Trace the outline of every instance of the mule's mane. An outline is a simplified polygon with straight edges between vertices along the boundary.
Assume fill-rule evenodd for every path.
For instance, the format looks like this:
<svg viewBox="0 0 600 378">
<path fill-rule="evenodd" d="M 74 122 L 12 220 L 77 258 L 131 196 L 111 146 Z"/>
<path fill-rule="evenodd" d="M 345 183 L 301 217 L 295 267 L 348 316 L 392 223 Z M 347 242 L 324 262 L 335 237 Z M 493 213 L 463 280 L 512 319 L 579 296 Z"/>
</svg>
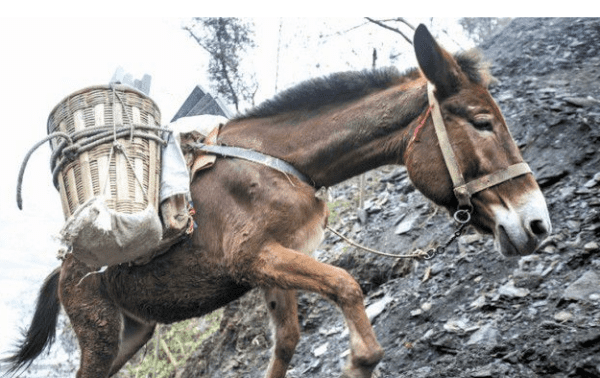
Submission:
<svg viewBox="0 0 600 378">
<path fill-rule="evenodd" d="M 240 117 L 242 119 L 267 117 L 291 111 L 303 110 L 308 111 L 317 109 L 324 106 L 344 103 L 361 97 L 375 90 L 388 88 L 403 77 L 394 66 L 380 69 L 334 73 L 328 76 L 308 80 L 279 93 L 273 98 L 264 102 Z"/>
<path fill-rule="evenodd" d="M 490 85 L 495 81 L 489 70 L 490 65 L 489 62 L 485 61 L 480 51 L 476 49 L 472 49 L 467 51 L 457 53 L 453 56 L 461 69 L 471 81 L 479 84 L 487 88 Z"/>
<path fill-rule="evenodd" d="M 328 105 L 340 104 L 357 99 L 371 92 L 388 88 L 393 85 L 417 79 L 421 74 L 419 70 L 415 68 L 409 70 L 402 74 L 394 67 L 387 67 L 378 69 L 335 73 L 328 76 L 308 80 L 279 93 L 273 98 L 266 101 L 237 118 L 237 119 L 262 118 L 293 111 L 308 111 L 315 110 Z M 490 76 L 486 67 L 482 63 L 481 55 L 477 51 L 473 50 L 468 52 L 459 53 L 454 56 L 458 64 L 470 80 L 487 86 Z"/>
</svg>

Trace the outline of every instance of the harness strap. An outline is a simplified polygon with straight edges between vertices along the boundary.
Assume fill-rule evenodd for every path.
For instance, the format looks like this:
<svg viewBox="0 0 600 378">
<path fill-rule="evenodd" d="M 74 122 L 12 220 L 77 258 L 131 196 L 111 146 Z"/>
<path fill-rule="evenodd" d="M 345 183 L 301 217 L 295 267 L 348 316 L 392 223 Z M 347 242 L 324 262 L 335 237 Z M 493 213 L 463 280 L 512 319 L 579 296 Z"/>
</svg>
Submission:
<svg viewBox="0 0 600 378">
<path fill-rule="evenodd" d="M 464 190 L 465 184 L 464 178 L 460 170 L 453 151 L 442 116 L 439 104 L 434 95 L 434 85 L 427 81 L 428 98 L 431 108 L 431 114 L 436 133 L 442 153 L 445 162 L 453 183 L 455 195 L 457 197 L 459 204 L 459 208 L 466 207 L 472 207 L 470 203 L 470 196 L 468 191 Z"/>
<path fill-rule="evenodd" d="M 290 164 L 282 160 L 253 150 L 237 147 L 214 145 L 207 145 L 203 143 L 195 143 L 189 145 L 194 149 L 224 157 L 230 157 L 239 158 L 264 165 L 282 172 L 296 176 L 302 181 L 310 184 L 311 182 L 308 177 L 303 174 Z"/>
<path fill-rule="evenodd" d="M 428 98 L 431 108 L 431 114 L 435 129 L 443 156 L 454 186 L 454 192 L 459 204 L 459 208 L 472 208 L 470 197 L 476 193 L 516 177 L 532 172 L 528 164 L 524 162 L 513 164 L 504 169 L 486 175 L 465 183 L 465 179 L 460 170 L 447 134 L 447 130 L 443 121 L 439 104 L 435 98 L 434 93 L 434 86 L 429 81 L 427 84 L 428 94 Z"/>
<path fill-rule="evenodd" d="M 469 182 L 463 186 L 470 195 L 473 194 L 511 179 L 532 172 L 529 166 L 526 162 L 522 162 L 510 166 L 503 170 L 492 173 Z"/>
</svg>

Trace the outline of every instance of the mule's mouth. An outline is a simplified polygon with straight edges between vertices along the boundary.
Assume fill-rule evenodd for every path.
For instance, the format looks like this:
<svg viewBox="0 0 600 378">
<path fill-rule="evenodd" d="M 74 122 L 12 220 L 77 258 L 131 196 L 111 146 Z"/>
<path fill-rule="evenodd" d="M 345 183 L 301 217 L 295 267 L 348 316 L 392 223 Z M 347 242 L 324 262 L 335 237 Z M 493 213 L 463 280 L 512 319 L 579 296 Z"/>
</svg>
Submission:
<svg viewBox="0 0 600 378">
<path fill-rule="evenodd" d="M 552 228 L 551 223 L 545 202 L 541 193 L 534 192 L 522 197 L 518 206 L 512 206 L 508 204 L 505 206 L 495 206 L 493 209 L 494 218 L 496 222 L 494 229 L 495 243 L 499 252 L 505 256 L 522 256 L 534 253 L 540 245 L 551 232 Z"/>
<path fill-rule="evenodd" d="M 496 244 L 496 249 L 503 255 L 507 257 L 517 256 L 522 255 L 514 244 L 512 243 L 508 234 L 503 226 L 499 226 L 498 229 L 497 234 L 495 238 Z M 528 253 L 532 253 L 532 251 Z"/>
</svg>

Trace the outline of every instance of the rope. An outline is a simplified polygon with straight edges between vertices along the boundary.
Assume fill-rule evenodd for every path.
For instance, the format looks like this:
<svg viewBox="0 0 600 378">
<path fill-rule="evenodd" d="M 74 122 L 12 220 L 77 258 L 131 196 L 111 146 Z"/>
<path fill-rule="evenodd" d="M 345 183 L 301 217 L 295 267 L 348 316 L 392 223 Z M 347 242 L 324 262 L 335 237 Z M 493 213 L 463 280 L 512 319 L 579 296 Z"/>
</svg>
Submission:
<svg viewBox="0 0 600 378">
<path fill-rule="evenodd" d="M 17 186 L 17 204 L 19 209 L 22 210 L 22 183 L 25 170 L 29 159 L 35 150 L 40 146 L 50 140 L 56 138 L 62 138 L 66 139 L 69 143 L 73 143 L 71 137 L 67 134 L 63 132 L 56 132 L 49 135 L 37 143 L 29 150 L 24 159 L 21 165 L 18 177 Z"/>
<path fill-rule="evenodd" d="M 463 233 L 465 228 L 469 223 L 471 219 L 471 215 L 470 210 L 464 209 L 459 209 L 454 214 L 454 218 L 459 225 L 457 229 L 444 245 L 424 251 L 420 249 L 416 249 L 414 253 L 406 255 L 400 255 L 390 254 L 366 247 L 344 236 L 329 226 L 326 228 L 335 234 L 351 245 L 369 252 L 383 256 L 397 258 L 422 258 L 426 260 L 431 260 L 437 255 L 444 253 L 447 247 L 448 247 Z"/>
<path fill-rule="evenodd" d="M 327 229 L 334 233 L 348 243 L 356 247 L 364 250 L 368 252 L 374 253 L 383 256 L 397 258 L 426 258 L 429 254 L 421 250 L 416 250 L 415 253 L 407 255 L 401 255 L 391 254 L 372 249 L 362 245 L 344 236 L 340 233 L 329 226 L 327 226 Z"/>
<path fill-rule="evenodd" d="M 135 124 L 129 124 L 117 127 L 109 126 L 98 126 L 74 132 L 71 135 L 63 132 L 55 132 L 42 139 L 31 148 L 25 157 L 20 169 L 17 186 L 17 205 L 22 211 L 22 183 L 25 169 L 28 161 L 33 152 L 40 146 L 51 139 L 58 138 L 64 138 L 56 147 L 53 152 L 50 160 L 54 186 L 58 189 L 58 177 L 64 166 L 76 159 L 81 153 L 86 152 L 102 144 L 112 142 L 117 139 L 125 137 L 129 135 L 132 138 L 138 137 L 152 140 L 160 144 L 165 145 L 166 141 L 154 133 L 167 131 L 159 126 L 155 126 Z"/>
<path fill-rule="evenodd" d="M 129 167 L 133 174 L 144 195 L 148 201 L 148 196 L 147 192 L 142 183 L 129 157 L 123 148 L 121 144 L 116 141 L 115 141 L 112 148 L 123 154 L 127 162 Z"/>
<path fill-rule="evenodd" d="M 110 169 L 110 164 L 112 160 L 115 149 L 113 144 L 113 147 L 111 147 L 109 154 L 107 167 L 106 172 L 106 178 L 103 185 L 102 186 L 101 194 L 103 195 L 106 193 L 106 189 L 108 186 Z"/>
<path fill-rule="evenodd" d="M 131 127 L 128 125 L 116 127 L 114 132 L 112 127 L 96 127 L 93 131 L 97 134 L 87 137 L 91 132 L 84 130 L 73 133 L 72 136 L 73 143 L 69 146 L 62 144 L 57 147 L 53 154 L 51 161 L 51 167 L 53 174 L 53 184 L 58 189 L 58 175 L 65 165 L 76 159 L 82 153 L 90 150 L 102 144 L 113 142 L 115 137 L 118 139 L 131 135 Z M 149 139 L 161 144 L 165 145 L 166 141 L 153 133 L 145 132 L 135 131 L 132 136 Z M 162 128 L 157 126 L 138 125 L 134 125 L 136 130 L 160 131 L 166 131 Z"/>
<path fill-rule="evenodd" d="M 130 141 L 133 141 L 134 126 L 132 121 L 128 113 L 125 111 L 126 107 L 125 103 L 119 94 L 116 90 L 116 88 L 112 82 L 111 85 L 113 96 L 113 104 L 115 103 L 114 100 L 115 96 L 118 99 L 121 104 L 123 110 L 124 116 L 125 117 L 126 117 L 129 122 L 131 126 L 131 132 Z M 115 118 L 114 113 L 115 109 L 113 106 L 113 128 L 116 128 Z M 116 141 L 116 137 L 115 135 L 115 139 Z"/>
</svg>

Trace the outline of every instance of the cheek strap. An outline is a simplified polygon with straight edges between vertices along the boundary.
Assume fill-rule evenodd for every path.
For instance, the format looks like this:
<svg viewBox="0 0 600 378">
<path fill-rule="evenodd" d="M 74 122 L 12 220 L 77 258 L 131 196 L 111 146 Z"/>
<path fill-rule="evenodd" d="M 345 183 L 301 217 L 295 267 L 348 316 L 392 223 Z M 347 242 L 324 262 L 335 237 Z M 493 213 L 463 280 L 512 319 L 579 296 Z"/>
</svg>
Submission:
<svg viewBox="0 0 600 378">
<path fill-rule="evenodd" d="M 464 177 L 459 168 L 456 158 L 449 140 L 447 132 L 442 116 L 439 104 L 434 95 L 434 85 L 428 82 L 427 87 L 432 119 L 445 163 L 451 177 L 453 183 L 455 195 L 459 203 L 459 208 L 467 208 L 472 209 L 473 207 L 470 201 L 471 196 L 476 193 L 514 178 L 532 172 L 527 163 L 522 162 L 511 165 L 506 168 L 475 179 L 466 183 Z"/>
</svg>

